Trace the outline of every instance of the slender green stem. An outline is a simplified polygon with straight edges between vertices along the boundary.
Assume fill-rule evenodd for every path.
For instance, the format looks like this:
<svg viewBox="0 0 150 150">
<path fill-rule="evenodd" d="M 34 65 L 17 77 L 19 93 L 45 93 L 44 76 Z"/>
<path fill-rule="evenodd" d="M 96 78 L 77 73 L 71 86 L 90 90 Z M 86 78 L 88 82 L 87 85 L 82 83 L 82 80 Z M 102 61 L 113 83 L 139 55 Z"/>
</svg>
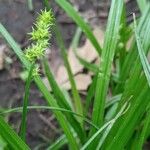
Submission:
<svg viewBox="0 0 150 150">
<path fill-rule="evenodd" d="M 65 66 L 67 70 L 68 75 L 72 90 L 72 93 L 74 101 L 75 108 L 76 112 L 82 115 L 83 113 L 83 109 L 81 99 L 77 89 L 75 81 L 73 75 L 70 64 L 69 64 L 67 52 L 65 47 L 64 44 L 61 34 L 58 28 L 58 26 L 56 26 L 56 29 L 55 27 L 57 41 L 60 47 L 62 56 L 64 61 Z"/>
<path fill-rule="evenodd" d="M 61 107 L 71 110 L 71 106 L 69 104 L 71 103 L 68 103 L 63 93 L 62 92 L 62 91 L 57 83 L 51 70 L 49 66 L 48 61 L 46 58 L 43 58 L 42 63 L 43 61 L 44 70 L 47 78 L 52 89 L 52 91 L 53 91 L 56 98 L 57 99 L 59 100 L 58 103 Z"/>
<path fill-rule="evenodd" d="M 27 81 L 25 87 L 25 93 L 23 103 L 23 107 L 22 118 L 21 125 L 20 134 L 21 138 L 25 141 L 26 132 L 26 128 L 27 116 L 27 109 L 29 98 L 30 85 L 32 80 L 32 75 L 34 67 L 34 64 L 32 64 L 30 69 Z"/>
<path fill-rule="evenodd" d="M 33 4 L 32 0 L 28 0 L 28 7 L 30 11 L 33 11 Z"/>
<path fill-rule="evenodd" d="M 38 110 L 39 109 L 48 110 L 52 110 L 64 112 L 69 113 L 76 116 L 81 118 L 82 119 L 87 123 L 92 126 L 97 130 L 100 129 L 98 127 L 93 124 L 90 120 L 91 119 L 86 118 L 83 116 L 74 112 L 73 111 L 58 107 L 43 106 L 27 106 L 28 111 L 29 110 L 30 110 L 34 109 L 32 110 L 36 109 Z M 23 107 L 17 107 L 15 108 L 7 109 L 3 109 L 0 113 L 0 115 L 9 113 L 18 112 L 22 112 Z"/>
<path fill-rule="evenodd" d="M 43 0 L 44 6 L 45 4 L 46 9 L 50 10 L 50 6 L 49 5 L 48 0 Z"/>
</svg>

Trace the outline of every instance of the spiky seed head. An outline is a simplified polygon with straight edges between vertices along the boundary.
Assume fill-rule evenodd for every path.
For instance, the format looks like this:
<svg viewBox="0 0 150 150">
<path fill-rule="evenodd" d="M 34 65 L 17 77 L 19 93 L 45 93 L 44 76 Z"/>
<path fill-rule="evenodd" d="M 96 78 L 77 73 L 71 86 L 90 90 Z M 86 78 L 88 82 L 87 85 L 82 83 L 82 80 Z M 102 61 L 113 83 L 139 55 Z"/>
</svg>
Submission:
<svg viewBox="0 0 150 150">
<path fill-rule="evenodd" d="M 33 40 L 34 44 L 33 44 L 30 46 L 25 50 L 25 54 L 28 60 L 33 63 L 38 59 L 42 57 L 43 56 L 45 51 L 49 44 L 49 42 L 48 42 L 51 37 L 51 35 L 50 31 L 51 27 L 53 24 L 54 19 L 53 14 L 51 10 L 47 11 L 46 9 L 44 10 L 42 10 L 38 17 L 37 16 L 36 22 L 34 26 L 33 28 L 32 26 L 32 32 L 28 34 L 32 37 L 29 39 Z"/>
</svg>

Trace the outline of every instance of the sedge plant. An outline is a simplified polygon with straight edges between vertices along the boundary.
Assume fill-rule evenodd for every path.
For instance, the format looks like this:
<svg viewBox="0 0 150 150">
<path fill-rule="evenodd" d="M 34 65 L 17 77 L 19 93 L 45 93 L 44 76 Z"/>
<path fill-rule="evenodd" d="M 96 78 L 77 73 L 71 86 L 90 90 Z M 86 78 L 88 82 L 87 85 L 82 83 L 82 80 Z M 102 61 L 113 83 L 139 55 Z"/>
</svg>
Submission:
<svg viewBox="0 0 150 150">
<path fill-rule="evenodd" d="M 36 109 L 40 109 L 49 110 L 53 112 L 63 132 L 61 136 L 52 143 L 48 143 L 47 150 L 57 150 L 61 149 L 65 146 L 72 150 L 113 150 L 111 149 L 120 150 L 125 149 L 130 150 L 135 149 L 142 150 L 144 144 L 148 139 L 150 135 L 150 116 L 150 66 L 147 57 L 150 46 L 150 4 L 145 0 L 142 1 L 136 0 L 141 12 L 141 16 L 137 19 L 133 14 L 133 23 L 127 23 L 125 4 L 124 1 L 112 0 L 104 39 L 104 46 L 100 45 L 93 33 L 91 28 L 74 8 L 67 0 L 54 0 L 74 21 L 78 26 L 74 37 L 72 41 L 71 46 L 79 62 L 89 71 L 93 72 L 92 82 L 88 89 L 84 100 L 80 95 L 80 91 L 77 90 L 76 84 L 68 59 L 68 54 L 58 25 L 50 8 L 48 1 L 44 0 L 44 4 L 48 10 L 41 11 L 36 21 L 35 26 L 30 34 L 33 43 L 23 52 L 9 33 L 1 23 L 0 26 L 0 33 L 8 43 L 23 65 L 29 71 L 25 89 L 25 93 L 23 106 L 15 108 L 9 109 L 4 108 L 0 110 L 0 115 L 6 115 L 9 113 L 18 112 L 22 112 L 22 120 L 20 136 L 5 122 L 3 117 L 0 117 L 0 142 L 3 143 L 4 147 L 10 147 L 17 150 L 24 149 L 22 150 L 30 149 L 25 140 L 27 114 L 27 110 Z M 46 48 L 49 47 L 49 40 L 52 36 L 50 31 L 52 26 L 56 34 L 57 44 L 60 49 L 68 75 L 71 87 L 71 96 L 58 84 L 52 71 L 49 63 L 44 54 Z M 83 32 L 90 41 L 95 49 L 100 60 L 100 64 L 91 63 L 81 57 L 76 50 L 78 46 L 82 32 Z M 47 106 L 28 106 L 30 85 L 33 80 L 43 95 L 43 99 L 47 102 Z M 51 93 L 44 84 L 40 77 L 36 63 L 40 59 L 43 64 L 45 76 L 47 77 L 52 91 Z"/>
<path fill-rule="evenodd" d="M 27 114 L 27 110 L 29 95 L 30 88 L 30 84 L 32 80 L 32 76 L 36 76 L 38 73 L 38 67 L 35 68 L 36 61 L 42 57 L 43 57 L 46 49 L 49 45 L 49 40 L 51 35 L 50 31 L 51 27 L 53 24 L 53 15 L 51 11 L 49 11 L 43 10 L 45 11 L 41 11 L 41 13 L 38 17 L 35 24 L 35 28 L 32 28 L 32 32 L 28 34 L 32 37 L 30 38 L 33 42 L 32 45 L 28 47 L 25 51 L 25 57 L 31 62 L 31 66 L 29 70 L 29 73 L 25 89 L 25 93 L 23 105 L 23 109 L 21 127 L 20 134 L 22 139 L 25 141 L 26 128 Z"/>
</svg>

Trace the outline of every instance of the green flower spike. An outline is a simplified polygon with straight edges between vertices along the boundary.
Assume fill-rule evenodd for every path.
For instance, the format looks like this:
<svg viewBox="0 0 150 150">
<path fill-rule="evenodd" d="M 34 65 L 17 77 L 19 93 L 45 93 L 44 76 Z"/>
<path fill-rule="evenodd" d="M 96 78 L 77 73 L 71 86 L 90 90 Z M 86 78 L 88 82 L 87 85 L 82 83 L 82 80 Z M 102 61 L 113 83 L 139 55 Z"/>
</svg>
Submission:
<svg viewBox="0 0 150 150">
<path fill-rule="evenodd" d="M 37 18 L 36 20 L 35 27 L 36 28 L 32 28 L 32 32 L 28 34 L 32 37 L 30 38 L 33 42 L 34 43 L 25 50 L 25 55 L 30 62 L 33 63 L 34 63 L 43 56 L 44 56 L 45 51 L 49 44 L 49 42 L 48 42 L 51 37 L 51 35 L 50 31 L 52 24 L 53 26 L 54 19 L 53 14 L 51 10 L 48 11 L 46 10 L 42 11 L 41 12 Z"/>
</svg>

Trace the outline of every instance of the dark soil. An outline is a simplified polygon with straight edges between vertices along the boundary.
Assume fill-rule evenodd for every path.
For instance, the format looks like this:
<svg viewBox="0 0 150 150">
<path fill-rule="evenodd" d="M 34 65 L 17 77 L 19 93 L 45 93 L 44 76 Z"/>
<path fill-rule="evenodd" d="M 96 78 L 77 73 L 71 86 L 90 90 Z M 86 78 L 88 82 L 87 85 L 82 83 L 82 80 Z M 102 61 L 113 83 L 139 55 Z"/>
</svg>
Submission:
<svg viewBox="0 0 150 150">
<path fill-rule="evenodd" d="M 27 33 L 30 32 L 33 22 L 36 17 L 38 12 L 45 7 L 41 0 L 33 0 L 34 9 L 33 13 L 29 11 L 26 0 L 0 0 L 0 21 L 6 28 L 23 49 L 29 45 Z M 2 71 L 0 69 L 0 107 L 7 108 L 21 106 L 24 92 L 24 82 L 20 79 L 19 74 L 23 69 L 20 63 L 14 54 L 9 49 L 6 54 L 6 55 L 12 59 L 13 64 L 6 64 Z M 28 123 L 27 142 L 30 146 L 33 149 L 42 144 L 46 145 L 52 142 L 58 136 L 60 132 L 57 124 L 52 114 L 47 111 L 30 111 L 28 114 Z M 97 26 L 105 27 L 107 17 L 109 8 L 109 0 L 102 0 L 101 2 L 97 0 L 70 0 L 74 5 L 81 13 L 82 16 L 88 20 L 92 27 Z M 69 47 L 70 42 L 75 32 L 76 26 L 72 20 L 66 16 L 66 14 L 51 0 L 50 2 L 61 30 L 66 46 Z M 56 69 L 61 62 L 60 55 L 59 51 L 56 45 L 55 38 L 51 41 L 52 45 L 51 47 L 52 51 L 48 56 L 52 67 L 55 73 Z M 44 100 L 35 85 L 33 84 L 31 88 L 30 95 L 30 105 L 44 105 L 46 104 Z M 19 113 L 8 114 L 7 118 L 11 124 L 18 133 L 19 130 L 20 122 L 21 122 Z M 131 1 L 127 6 L 129 22 L 131 20 L 130 13 L 137 10 L 137 7 L 135 7 L 135 1 Z M 0 37 L 0 45 L 6 43 Z"/>
</svg>

